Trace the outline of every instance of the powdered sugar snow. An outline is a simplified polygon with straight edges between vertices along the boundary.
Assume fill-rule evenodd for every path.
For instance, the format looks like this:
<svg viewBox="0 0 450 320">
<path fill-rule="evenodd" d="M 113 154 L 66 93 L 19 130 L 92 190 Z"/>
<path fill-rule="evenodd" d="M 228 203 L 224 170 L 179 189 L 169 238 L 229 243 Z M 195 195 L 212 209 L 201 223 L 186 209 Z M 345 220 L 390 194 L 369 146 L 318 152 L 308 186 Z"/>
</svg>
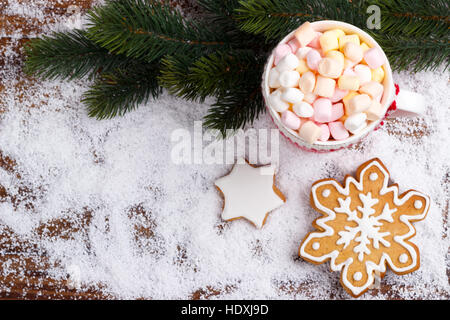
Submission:
<svg viewBox="0 0 450 320">
<path fill-rule="evenodd" d="M 400 191 L 416 189 L 431 196 L 432 204 L 427 219 L 415 224 L 417 234 L 414 240 L 421 250 L 421 269 L 411 274 L 399 277 L 389 271 L 381 283 L 388 285 L 388 290 L 376 290 L 363 298 L 441 298 L 449 296 L 448 259 L 449 239 L 448 222 L 450 143 L 448 128 L 450 117 L 448 101 L 449 84 L 447 71 L 423 72 L 413 75 L 405 72 L 393 75 L 402 88 L 415 90 L 427 97 L 427 114 L 422 118 L 388 120 L 383 128 L 373 133 L 361 144 L 350 149 L 326 154 L 307 153 L 298 149 L 280 137 L 280 161 L 276 184 L 287 197 L 286 204 L 270 214 L 265 226 L 260 231 L 244 220 L 223 223 L 220 218 L 223 201 L 213 182 L 228 172 L 232 165 L 176 165 L 171 160 L 171 132 L 182 127 L 193 132 L 193 121 L 202 119 L 210 105 L 187 102 L 165 94 L 158 101 L 152 101 L 121 118 L 99 121 L 88 117 L 79 99 L 88 84 L 84 81 L 70 82 L 26 80 L 20 75 L 20 68 L 13 65 L 4 67 L 1 73 L 3 88 L 0 99 L 0 159 L 10 159 L 7 164 L 0 166 L 0 197 L 2 185 L 6 195 L 0 198 L 0 224 L 12 231 L 19 239 L 36 244 L 45 252 L 48 260 L 47 272 L 53 279 L 70 280 L 74 288 L 93 287 L 119 298 L 189 298 L 200 289 L 207 293 L 199 297 L 251 299 L 266 298 L 349 298 L 338 283 L 339 275 L 329 271 L 327 265 L 315 266 L 297 257 L 298 246 L 306 234 L 312 230 L 311 222 L 319 216 L 309 205 L 310 186 L 316 180 L 331 177 L 340 180 L 348 173 L 353 173 L 360 164 L 374 157 L 379 157 L 390 170 L 392 180 L 400 185 Z M 274 128 L 268 115 L 264 115 L 254 124 L 255 128 Z M 3 263 L 0 274 L 4 276 L 17 271 L 12 259 L 10 263 Z M 55 220 L 75 227 L 55 231 L 50 227 Z M 11 283 L 0 283 L 0 291 L 11 287 Z M 14 59 L 12 50 L 7 56 Z"/>
</svg>

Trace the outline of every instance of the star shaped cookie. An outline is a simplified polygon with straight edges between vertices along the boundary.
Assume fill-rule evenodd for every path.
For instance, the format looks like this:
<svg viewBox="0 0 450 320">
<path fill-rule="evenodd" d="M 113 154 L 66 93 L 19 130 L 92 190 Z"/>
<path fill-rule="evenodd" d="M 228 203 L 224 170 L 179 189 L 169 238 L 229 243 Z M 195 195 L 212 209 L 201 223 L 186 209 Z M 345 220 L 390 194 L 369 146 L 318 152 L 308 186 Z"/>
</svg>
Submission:
<svg viewBox="0 0 450 320">
<path fill-rule="evenodd" d="M 251 165 L 246 161 L 238 161 L 229 174 L 216 180 L 215 184 L 224 197 L 224 205 L 222 214 L 222 218 L 227 221 L 244 218 L 253 223 L 257 228 L 261 228 L 264 224 L 267 216 L 269 212 L 281 206 L 285 201 L 285 197 L 274 184 L 275 174 L 274 168 L 270 166 L 255 167 Z"/>
</svg>

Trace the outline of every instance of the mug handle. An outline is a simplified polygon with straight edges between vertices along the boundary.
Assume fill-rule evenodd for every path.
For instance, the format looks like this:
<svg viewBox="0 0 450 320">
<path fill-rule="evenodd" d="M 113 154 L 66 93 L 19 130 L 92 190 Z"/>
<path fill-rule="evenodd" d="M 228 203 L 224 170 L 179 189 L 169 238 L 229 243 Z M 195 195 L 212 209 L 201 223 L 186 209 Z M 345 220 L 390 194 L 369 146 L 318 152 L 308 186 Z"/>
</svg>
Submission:
<svg viewBox="0 0 450 320">
<path fill-rule="evenodd" d="M 411 116 L 424 115 L 425 111 L 426 102 L 425 97 L 415 92 L 410 91 L 401 89 L 395 99 L 396 103 L 397 110 L 401 111 L 406 112 Z"/>
</svg>

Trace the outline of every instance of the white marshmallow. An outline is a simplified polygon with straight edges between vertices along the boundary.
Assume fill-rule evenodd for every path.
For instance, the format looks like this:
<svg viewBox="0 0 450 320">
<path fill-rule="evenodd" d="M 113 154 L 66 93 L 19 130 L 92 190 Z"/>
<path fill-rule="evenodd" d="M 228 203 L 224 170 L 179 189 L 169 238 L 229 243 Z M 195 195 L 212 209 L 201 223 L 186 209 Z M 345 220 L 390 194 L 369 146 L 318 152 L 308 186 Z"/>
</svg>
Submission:
<svg viewBox="0 0 450 320">
<path fill-rule="evenodd" d="M 363 50 L 359 45 L 352 42 L 347 42 L 344 46 L 344 55 L 349 59 L 356 63 L 359 63 L 363 58 Z"/>
<path fill-rule="evenodd" d="M 282 94 L 281 97 L 281 99 L 287 102 L 293 103 L 297 103 L 302 101 L 304 97 L 304 95 L 301 90 L 300 90 L 296 88 L 286 88 Z"/>
<path fill-rule="evenodd" d="M 314 110 L 312 106 L 308 103 L 303 101 L 302 102 L 294 104 L 293 106 L 293 110 L 299 117 L 304 118 L 309 118 L 313 116 L 314 114 Z"/>
<path fill-rule="evenodd" d="M 277 65 L 276 68 L 280 73 L 284 71 L 289 71 L 293 70 L 297 68 L 300 62 L 296 55 L 289 53 L 280 60 Z"/>
<path fill-rule="evenodd" d="M 287 88 L 297 87 L 299 83 L 300 78 L 300 74 L 296 71 L 284 71 L 280 74 L 279 79 L 279 81 L 281 86 Z"/>
<path fill-rule="evenodd" d="M 306 59 L 306 56 L 311 49 L 312 51 L 312 48 L 310 47 L 301 47 L 303 48 L 299 48 L 296 53 L 297 58 L 301 60 Z"/>
<path fill-rule="evenodd" d="M 350 116 L 345 120 L 344 125 L 347 130 L 353 133 L 354 132 L 361 128 L 361 126 L 365 123 L 367 119 L 367 115 L 364 113 L 357 113 Z"/>
<path fill-rule="evenodd" d="M 364 121 L 357 129 L 353 130 L 349 130 L 351 133 L 355 135 L 360 133 L 363 129 L 367 127 L 368 123 L 367 121 Z"/>
<path fill-rule="evenodd" d="M 361 64 L 354 66 L 354 70 L 360 80 L 360 85 L 363 85 L 368 82 L 371 81 L 372 77 L 372 73 L 370 68 L 368 66 Z"/>
<path fill-rule="evenodd" d="M 276 111 L 281 113 L 285 111 L 289 108 L 289 104 L 281 99 L 281 96 L 283 92 L 283 90 L 281 87 L 270 94 L 269 98 L 271 107 Z"/>
<path fill-rule="evenodd" d="M 343 65 L 337 60 L 330 58 L 323 58 L 319 63 L 318 67 L 318 71 L 322 76 L 335 79 L 339 77 L 341 74 L 343 70 Z"/>
<path fill-rule="evenodd" d="M 279 88 L 281 85 L 279 81 L 279 77 L 280 75 L 276 68 L 272 68 L 269 72 L 269 78 L 268 76 L 269 86 L 271 88 Z"/>
<path fill-rule="evenodd" d="M 310 71 L 303 74 L 299 82 L 299 86 L 300 88 L 305 94 L 310 93 L 313 91 L 316 83 L 316 78 L 314 73 Z"/>
<path fill-rule="evenodd" d="M 314 104 L 312 103 L 317 99 L 317 95 L 311 92 L 310 93 L 306 93 L 303 100 L 308 103 L 310 104 Z"/>
</svg>

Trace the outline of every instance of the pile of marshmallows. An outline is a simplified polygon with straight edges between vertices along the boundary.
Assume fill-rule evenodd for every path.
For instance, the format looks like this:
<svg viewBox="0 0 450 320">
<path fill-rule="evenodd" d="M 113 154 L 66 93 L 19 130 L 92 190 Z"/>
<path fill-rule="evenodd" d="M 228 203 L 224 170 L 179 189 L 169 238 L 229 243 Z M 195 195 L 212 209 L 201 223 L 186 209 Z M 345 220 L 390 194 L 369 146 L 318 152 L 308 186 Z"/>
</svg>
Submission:
<svg viewBox="0 0 450 320">
<path fill-rule="evenodd" d="M 274 65 L 269 72 L 270 102 L 271 107 L 281 114 L 281 121 L 288 128 L 298 131 L 299 136 L 310 144 L 319 140 L 325 142 L 331 139 L 338 140 L 345 140 L 352 134 L 357 134 L 367 126 L 369 121 L 374 121 L 384 117 L 384 111 L 380 102 L 383 95 L 384 88 L 382 84 L 385 74 L 382 65 L 386 62 L 384 54 L 377 48 L 372 48 L 364 42 L 360 42 L 358 34 L 346 34 L 342 29 L 333 29 L 323 33 L 315 31 L 310 23 L 306 22 L 296 30 L 294 38 L 285 44 L 280 44 L 274 51 Z"/>
</svg>

